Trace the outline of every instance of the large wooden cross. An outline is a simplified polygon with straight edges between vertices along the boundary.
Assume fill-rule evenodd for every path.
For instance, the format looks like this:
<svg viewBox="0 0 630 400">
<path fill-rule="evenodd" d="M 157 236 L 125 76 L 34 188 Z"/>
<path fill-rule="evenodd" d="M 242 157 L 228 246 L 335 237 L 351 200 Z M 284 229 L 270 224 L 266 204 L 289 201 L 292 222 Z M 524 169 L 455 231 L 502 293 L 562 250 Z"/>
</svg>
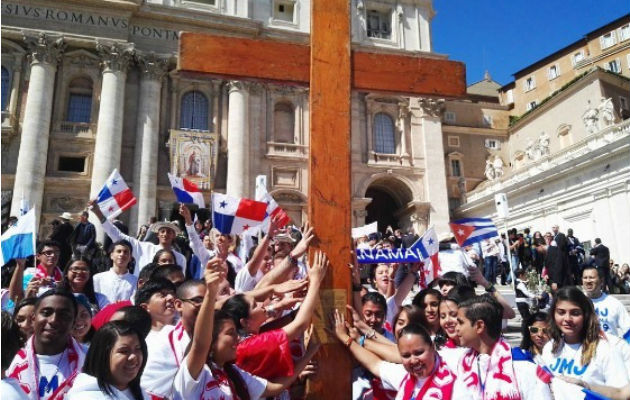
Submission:
<svg viewBox="0 0 630 400">
<path fill-rule="evenodd" d="M 311 0 L 311 30 L 310 45 L 192 33 L 181 33 L 180 38 L 179 72 L 201 73 L 233 79 L 253 80 L 310 85 L 310 129 L 308 219 L 314 226 L 319 241 L 317 245 L 327 253 L 331 263 L 331 269 L 321 292 L 322 312 L 327 315 L 334 305 L 343 307 L 349 298 L 350 280 L 347 264 L 350 260 L 351 242 L 351 90 L 420 96 L 460 97 L 465 94 L 465 67 L 463 63 L 415 55 L 400 55 L 351 50 L 350 0 Z M 319 359 L 320 370 L 317 380 L 309 387 L 309 398 L 349 398 L 352 361 L 346 350 L 331 338 L 323 337 L 324 346 Z M 319 320 L 317 324 L 320 328 L 326 322 Z"/>
</svg>

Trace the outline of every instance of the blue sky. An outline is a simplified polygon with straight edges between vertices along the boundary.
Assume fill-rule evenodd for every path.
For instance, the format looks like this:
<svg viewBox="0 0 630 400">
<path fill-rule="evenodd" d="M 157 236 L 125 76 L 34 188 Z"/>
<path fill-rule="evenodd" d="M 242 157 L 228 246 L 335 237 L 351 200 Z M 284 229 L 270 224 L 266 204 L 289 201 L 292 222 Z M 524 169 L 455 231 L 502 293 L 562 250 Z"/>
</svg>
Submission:
<svg viewBox="0 0 630 400">
<path fill-rule="evenodd" d="M 626 0 L 563 0 L 531 1 L 521 0 L 434 0 L 433 6 L 437 13 L 432 24 L 433 52 L 448 54 L 450 59 L 464 62 L 467 67 L 467 77 L 468 85 L 481 80 L 487 68 L 493 79 L 501 84 L 506 84 L 513 80 L 513 73 L 567 45 L 579 39 L 585 34 L 602 26 L 630 12 L 630 3 Z"/>
</svg>

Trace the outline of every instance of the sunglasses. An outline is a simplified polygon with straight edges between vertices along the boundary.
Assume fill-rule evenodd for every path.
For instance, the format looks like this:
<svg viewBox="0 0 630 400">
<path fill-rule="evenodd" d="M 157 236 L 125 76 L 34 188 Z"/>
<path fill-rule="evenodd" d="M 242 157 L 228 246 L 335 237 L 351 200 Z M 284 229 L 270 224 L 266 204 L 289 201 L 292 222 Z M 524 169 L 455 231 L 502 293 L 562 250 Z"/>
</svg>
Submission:
<svg viewBox="0 0 630 400">
<path fill-rule="evenodd" d="M 540 330 L 543 334 L 547 335 L 549 334 L 549 330 L 546 328 L 540 328 L 532 326 L 531 325 L 528 329 L 531 334 L 538 334 Z"/>
</svg>

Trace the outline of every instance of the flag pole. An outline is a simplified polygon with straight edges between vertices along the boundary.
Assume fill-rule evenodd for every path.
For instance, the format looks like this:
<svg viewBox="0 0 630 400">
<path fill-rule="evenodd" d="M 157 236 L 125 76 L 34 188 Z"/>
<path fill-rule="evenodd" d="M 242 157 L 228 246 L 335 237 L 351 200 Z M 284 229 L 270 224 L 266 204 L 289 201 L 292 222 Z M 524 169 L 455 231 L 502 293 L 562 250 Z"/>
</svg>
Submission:
<svg viewBox="0 0 630 400">
<path fill-rule="evenodd" d="M 508 230 L 507 217 L 503 219 L 506 238 L 506 245 L 508 262 L 512 284 L 512 285 L 515 291 L 516 289 L 516 280 L 514 274 L 512 263 L 511 252 L 510 247 L 509 234 Z"/>
</svg>

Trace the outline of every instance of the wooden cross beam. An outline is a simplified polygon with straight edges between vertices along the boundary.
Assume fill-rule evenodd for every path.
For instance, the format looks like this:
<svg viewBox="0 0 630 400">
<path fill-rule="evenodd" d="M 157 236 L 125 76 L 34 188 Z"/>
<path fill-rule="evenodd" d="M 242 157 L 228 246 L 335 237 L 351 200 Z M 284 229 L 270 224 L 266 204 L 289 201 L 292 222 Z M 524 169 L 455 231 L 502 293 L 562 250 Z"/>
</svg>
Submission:
<svg viewBox="0 0 630 400">
<path fill-rule="evenodd" d="M 193 33 L 181 33 L 180 38 L 180 53 L 178 69 L 183 72 L 208 74 L 232 79 L 257 80 L 310 86 L 310 123 L 308 215 L 319 240 L 317 246 L 328 254 L 331 264 L 330 270 L 320 294 L 322 307 L 318 309 L 320 316 L 315 320 L 318 333 L 324 344 L 319 361 L 318 378 L 309 387 L 308 398 L 350 398 L 352 360 L 342 345 L 327 337 L 322 329 L 332 308 L 344 308 L 350 298 L 350 279 L 347 264 L 351 258 L 351 150 L 350 146 L 351 106 L 351 90 L 358 90 L 416 96 L 462 97 L 466 90 L 464 64 L 430 56 L 382 54 L 365 51 L 351 51 L 350 26 L 350 0 L 311 0 L 311 46 L 277 41 L 250 39 Z"/>
</svg>

